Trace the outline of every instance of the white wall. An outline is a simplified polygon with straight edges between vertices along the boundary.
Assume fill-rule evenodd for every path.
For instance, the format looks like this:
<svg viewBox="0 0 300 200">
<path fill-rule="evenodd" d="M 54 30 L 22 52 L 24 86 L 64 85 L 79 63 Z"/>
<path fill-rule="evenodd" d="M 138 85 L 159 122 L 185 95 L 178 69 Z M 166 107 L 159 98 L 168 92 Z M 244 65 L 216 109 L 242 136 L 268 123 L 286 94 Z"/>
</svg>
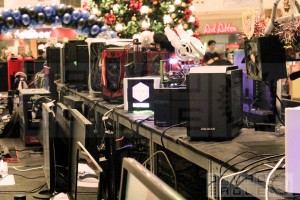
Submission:
<svg viewBox="0 0 300 200">
<path fill-rule="evenodd" d="M 4 0 L 4 7 L 7 9 L 15 9 L 23 6 L 27 6 L 29 5 L 33 6 L 37 4 L 47 5 L 56 4 L 60 4 L 60 0 L 46 0 L 42 1 L 36 0 Z M 83 2 L 86 0 L 79 0 L 81 1 L 81 5 L 83 5 Z"/>
</svg>

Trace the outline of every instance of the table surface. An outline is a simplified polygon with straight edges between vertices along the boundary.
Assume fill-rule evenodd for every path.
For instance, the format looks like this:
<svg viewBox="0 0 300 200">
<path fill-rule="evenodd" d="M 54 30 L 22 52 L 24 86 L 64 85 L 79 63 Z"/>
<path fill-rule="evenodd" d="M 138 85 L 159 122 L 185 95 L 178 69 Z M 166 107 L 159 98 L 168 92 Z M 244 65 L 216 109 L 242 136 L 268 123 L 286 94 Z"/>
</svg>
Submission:
<svg viewBox="0 0 300 200">
<path fill-rule="evenodd" d="M 169 130 L 165 133 L 164 140 L 166 143 L 170 142 L 182 147 L 193 152 L 202 157 L 204 157 L 224 167 L 222 171 L 234 163 L 242 162 L 229 169 L 229 173 L 240 171 L 250 164 L 263 157 L 252 158 L 257 154 L 259 155 L 266 154 L 270 154 L 275 155 L 280 154 L 284 154 L 285 150 L 285 143 L 284 136 L 280 136 L 272 132 L 264 132 L 254 131 L 254 129 L 242 129 L 241 133 L 234 139 L 227 141 L 191 141 L 189 137 L 187 137 L 187 132 L 185 127 L 177 127 Z M 59 85 L 59 87 L 63 87 L 65 92 L 67 91 L 68 95 L 73 95 L 83 100 L 85 104 L 92 106 L 99 98 L 92 97 L 86 92 L 78 92 L 65 88 L 63 84 Z M 144 132 L 150 132 L 160 137 L 165 128 L 154 126 L 153 121 L 146 121 L 141 124 L 139 131 Z M 129 113 L 119 108 L 115 113 L 115 114 L 129 123 L 136 119 L 143 119 L 150 115 L 144 114 Z M 284 191 L 284 175 L 284 170 L 278 170 L 275 174 L 279 173 L 281 178 L 278 181 L 272 182 L 273 186 L 280 191 Z M 117 106 L 117 104 L 112 104 L 105 102 L 98 102 L 94 110 L 104 112 Z M 271 170 L 260 174 L 255 174 L 254 176 L 261 181 L 263 186 L 266 177 Z M 266 169 L 266 165 L 261 165 L 250 171 L 249 172 L 250 174 L 256 171 Z M 280 156 L 275 159 L 276 162 L 271 164 L 269 168 L 271 169 L 282 156 Z M 243 154 L 237 157 L 229 163 L 226 162 L 239 154 Z M 182 151 L 178 147 L 177 151 Z M 244 152 L 253 152 L 251 153 L 242 153 Z M 157 144 L 162 145 L 159 141 Z M 202 168 L 207 164 L 203 164 Z"/>
</svg>

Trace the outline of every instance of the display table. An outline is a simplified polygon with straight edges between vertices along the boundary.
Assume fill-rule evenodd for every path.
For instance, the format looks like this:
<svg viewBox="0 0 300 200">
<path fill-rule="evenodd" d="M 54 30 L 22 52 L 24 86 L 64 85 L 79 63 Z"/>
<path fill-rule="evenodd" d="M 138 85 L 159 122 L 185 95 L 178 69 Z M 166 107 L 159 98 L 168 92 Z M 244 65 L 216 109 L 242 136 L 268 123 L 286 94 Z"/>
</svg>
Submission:
<svg viewBox="0 0 300 200">
<path fill-rule="evenodd" d="M 238 137 L 230 141 L 191 141 L 187 134 L 186 128 L 180 127 L 166 131 L 163 141 L 166 148 L 185 159 L 207 170 L 207 193 L 210 198 L 218 198 L 218 188 L 220 173 L 222 173 L 229 167 L 225 175 L 237 172 L 241 170 L 248 169 L 248 165 L 262 158 L 263 154 L 270 154 L 275 155 L 284 153 L 284 137 L 275 135 L 275 133 L 265 132 L 256 132 L 252 129 L 243 129 Z M 260 199 L 265 199 L 265 182 L 268 174 L 276 163 L 282 156 L 277 156 L 275 162 L 268 164 L 262 164 L 245 173 L 252 176 L 247 178 L 243 174 L 238 181 L 232 181 L 232 185 L 239 185 L 237 186 L 247 193 L 244 194 L 235 194 L 240 197 L 246 197 L 248 193 Z M 88 92 L 78 92 L 67 88 L 62 84 L 57 83 L 58 92 L 73 96 L 83 100 L 84 104 L 90 107 L 95 106 L 95 112 L 102 114 L 117 106 L 116 104 L 110 104 L 106 102 L 101 102 L 94 105 L 98 98 L 90 97 Z M 144 121 L 139 128 L 139 134 L 149 139 L 150 154 L 154 153 L 156 145 L 161 145 L 161 135 L 165 128 L 155 127 L 152 121 Z M 120 126 L 131 128 L 131 122 L 137 119 L 144 119 L 150 115 L 129 113 L 121 109 L 114 111 L 113 117 L 117 125 L 117 135 Z M 284 191 L 284 170 L 280 169 L 272 175 L 278 178 L 272 179 L 270 186 L 278 192 L 269 193 L 269 198 L 276 199 L 280 197 L 280 193 Z M 224 186 L 223 190 L 226 190 L 228 184 L 224 184 Z M 228 163 L 226 162 L 236 156 L 238 156 Z M 239 162 L 241 163 L 231 167 L 229 166 Z M 231 181 L 232 177 L 225 180 Z M 226 191 L 221 193 L 226 196 Z M 258 171 L 263 171 L 260 173 L 254 173 Z M 256 165 L 250 165 L 251 168 Z"/>
</svg>

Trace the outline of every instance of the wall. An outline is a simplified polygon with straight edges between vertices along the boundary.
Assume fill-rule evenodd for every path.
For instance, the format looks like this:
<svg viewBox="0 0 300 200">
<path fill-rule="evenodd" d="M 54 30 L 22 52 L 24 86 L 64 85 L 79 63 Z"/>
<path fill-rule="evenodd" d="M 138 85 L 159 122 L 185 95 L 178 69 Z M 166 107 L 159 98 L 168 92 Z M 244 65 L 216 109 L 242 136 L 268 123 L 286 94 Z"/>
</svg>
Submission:
<svg viewBox="0 0 300 200">
<path fill-rule="evenodd" d="M 4 7 L 7 9 L 13 9 L 18 8 L 23 6 L 27 6 L 29 5 L 33 6 L 37 4 L 43 4 L 41 5 L 48 4 L 46 5 L 56 4 L 60 4 L 61 1 L 59 0 L 42 0 L 44 1 L 36 0 L 4 0 Z M 74 2 L 77 1 L 81 1 L 81 5 L 83 5 L 84 0 L 73 0 Z M 67 2 L 71 2 L 73 1 L 69 1 Z"/>
</svg>

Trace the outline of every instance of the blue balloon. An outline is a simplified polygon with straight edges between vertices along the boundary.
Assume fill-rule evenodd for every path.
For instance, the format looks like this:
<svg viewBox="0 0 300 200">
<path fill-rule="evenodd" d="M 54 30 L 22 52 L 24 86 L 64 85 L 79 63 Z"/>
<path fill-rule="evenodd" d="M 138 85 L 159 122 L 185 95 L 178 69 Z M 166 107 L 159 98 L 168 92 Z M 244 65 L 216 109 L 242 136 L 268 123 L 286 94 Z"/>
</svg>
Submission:
<svg viewBox="0 0 300 200">
<path fill-rule="evenodd" d="M 82 13 L 82 18 L 84 18 L 86 20 L 89 18 L 90 14 L 88 11 L 84 10 Z"/>
<path fill-rule="evenodd" d="M 2 14 L 5 18 L 8 17 L 12 16 L 11 11 L 12 10 L 6 9 L 5 8 L 2 12 Z"/>
<path fill-rule="evenodd" d="M 57 5 L 56 4 L 52 4 L 51 6 L 52 10 L 52 16 L 55 16 L 57 13 Z"/>
<path fill-rule="evenodd" d="M 31 28 L 35 28 L 38 24 L 36 20 L 31 20 L 30 25 Z"/>
<path fill-rule="evenodd" d="M 42 5 L 38 4 L 35 6 L 36 13 L 37 12 L 38 13 L 43 11 L 43 9 Z"/>
<path fill-rule="evenodd" d="M 75 10 L 72 12 L 72 16 L 73 20 L 78 20 L 81 16 L 82 15 L 80 11 L 81 10 Z"/>
<path fill-rule="evenodd" d="M 1 31 L 1 33 L 7 33 L 8 32 L 8 28 L 6 26 L 2 26 Z"/>
<path fill-rule="evenodd" d="M 46 6 L 44 9 L 44 12 L 47 17 L 50 17 L 52 14 L 52 8 L 50 6 Z"/>
<path fill-rule="evenodd" d="M 13 10 L 12 12 L 12 16 L 17 20 L 19 20 L 21 17 L 21 12 L 18 10 Z"/>
<path fill-rule="evenodd" d="M 65 13 L 62 20 L 64 24 L 69 24 L 70 23 L 72 18 L 70 14 L 69 13 Z"/>
<path fill-rule="evenodd" d="M 92 26 L 90 31 L 91 35 L 97 35 L 100 31 L 100 27 L 98 25 L 94 25 Z"/>
<path fill-rule="evenodd" d="M 60 25 L 62 23 L 61 19 L 57 16 L 55 16 L 54 21 L 55 26 L 56 25 Z"/>
<path fill-rule="evenodd" d="M 83 32 L 83 29 L 81 28 L 77 28 L 76 31 L 80 34 L 84 33 Z"/>
<path fill-rule="evenodd" d="M 101 32 L 107 31 L 108 30 L 108 26 L 104 25 L 101 27 Z"/>
<path fill-rule="evenodd" d="M 87 27 L 83 29 L 82 34 L 88 36 L 90 32 L 89 28 Z"/>
<path fill-rule="evenodd" d="M 22 17 L 22 21 L 23 25 L 27 26 L 28 25 L 29 25 L 31 20 L 28 14 L 23 14 Z"/>
<path fill-rule="evenodd" d="M 117 37 L 117 33 L 114 31 L 110 31 L 110 34 L 112 38 L 116 38 Z"/>
</svg>

